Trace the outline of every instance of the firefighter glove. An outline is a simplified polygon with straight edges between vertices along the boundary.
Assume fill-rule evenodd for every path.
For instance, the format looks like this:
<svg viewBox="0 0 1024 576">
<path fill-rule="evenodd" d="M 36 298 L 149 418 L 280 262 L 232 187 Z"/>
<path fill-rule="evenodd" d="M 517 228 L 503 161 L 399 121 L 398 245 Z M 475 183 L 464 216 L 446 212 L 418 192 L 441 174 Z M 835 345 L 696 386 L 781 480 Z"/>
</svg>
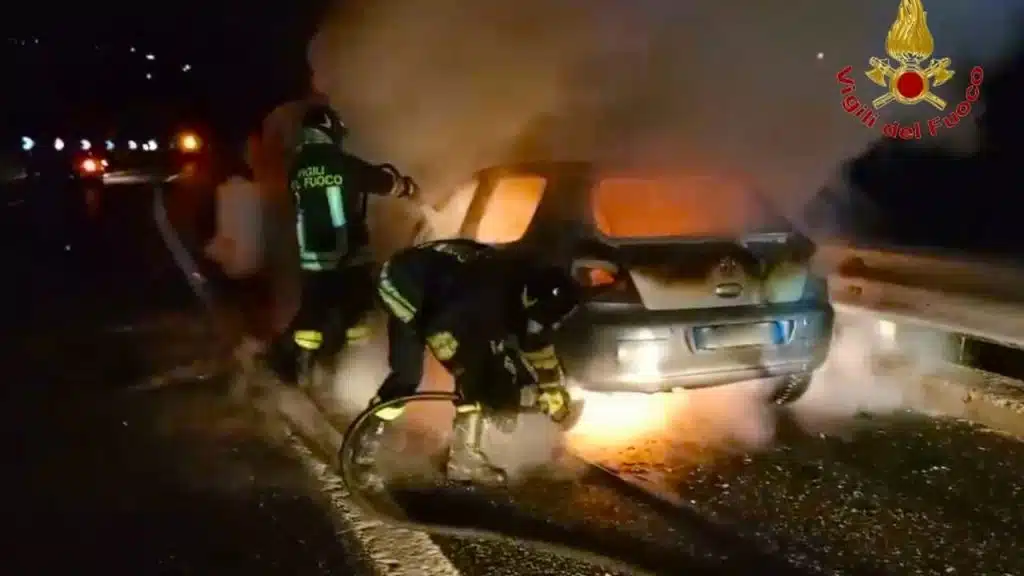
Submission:
<svg viewBox="0 0 1024 576">
<path fill-rule="evenodd" d="M 564 385 L 560 383 L 554 383 L 550 384 L 541 384 L 539 388 L 539 393 L 537 401 L 537 408 L 555 422 L 562 422 L 570 414 L 570 408 L 571 398 L 568 391 Z"/>
</svg>

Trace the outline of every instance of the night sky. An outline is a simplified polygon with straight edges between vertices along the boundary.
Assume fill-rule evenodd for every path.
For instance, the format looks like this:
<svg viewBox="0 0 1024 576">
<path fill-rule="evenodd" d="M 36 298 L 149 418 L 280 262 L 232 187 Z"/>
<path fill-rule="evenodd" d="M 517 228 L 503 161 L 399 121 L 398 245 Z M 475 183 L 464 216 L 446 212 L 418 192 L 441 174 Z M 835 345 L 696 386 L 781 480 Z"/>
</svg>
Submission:
<svg viewBox="0 0 1024 576">
<path fill-rule="evenodd" d="M 121 2 L 103 0 L 75 3 L 34 1 L 6 15 L 3 22 L 4 62 L 9 82 L 4 91 L 5 129 L 42 127 L 57 130 L 73 125 L 115 123 L 139 126 L 166 124 L 187 118 L 209 122 L 231 132 L 256 123 L 262 114 L 282 100 L 302 94 L 309 79 L 305 48 L 315 28 L 324 2 L 259 3 L 233 1 Z"/>
</svg>

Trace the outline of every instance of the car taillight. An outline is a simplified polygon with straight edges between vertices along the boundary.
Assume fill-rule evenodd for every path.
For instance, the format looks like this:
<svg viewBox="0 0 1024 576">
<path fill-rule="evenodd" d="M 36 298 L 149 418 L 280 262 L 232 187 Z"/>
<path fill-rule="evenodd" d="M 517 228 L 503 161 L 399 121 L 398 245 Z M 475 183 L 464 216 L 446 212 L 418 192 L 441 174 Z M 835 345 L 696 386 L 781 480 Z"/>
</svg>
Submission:
<svg viewBox="0 0 1024 576">
<path fill-rule="evenodd" d="M 89 158 L 82 161 L 81 165 L 81 169 L 84 173 L 91 174 L 101 171 L 101 165 L 93 159 Z"/>
<path fill-rule="evenodd" d="M 613 263 L 601 260 L 591 259 L 579 259 L 574 262 L 572 268 L 572 273 L 577 282 L 586 288 L 596 288 L 610 286 L 616 283 L 619 273 L 619 267 Z"/>
<path fill-rule="evenodd" d="M 179 136 L 178 143 L 178 147 L 181 151 L 188 152 L 197 152 L 202 148 L 202 143 L 198 136 L 192 133 L 184 133 Z"/>
<path fill-rule="evenodd" d="M 763 281 L 765 296 L 769 303 L 779 303 L 794 302 L 802 299 L 805 293 L 809 277 L 808 263 L 788 259 L 777 263 L 768 270 Z"/>
<path fill-rule="evenodd" d="M 584 279 L 585 286 L 592 287 L 610 286 L 616 282 L 616 277 L 613 272 L 602 268 L 592 268 L 587 270 Z"/>
</svg>

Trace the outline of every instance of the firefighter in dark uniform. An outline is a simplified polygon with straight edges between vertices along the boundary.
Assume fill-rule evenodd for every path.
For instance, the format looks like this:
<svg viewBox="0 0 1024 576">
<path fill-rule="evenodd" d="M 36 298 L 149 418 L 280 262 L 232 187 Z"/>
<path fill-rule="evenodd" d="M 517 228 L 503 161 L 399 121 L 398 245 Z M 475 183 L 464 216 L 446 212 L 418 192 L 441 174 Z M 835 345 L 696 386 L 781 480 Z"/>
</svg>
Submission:
<svg viewBox="0 0 1024 576">
<path fill-rule="evenodd" d="M 505 482 L 505 472 L 492 465 L 480 447 L 485 418 L 519 411 L 523 387 L 534 386 L 537 391 L 535 406 L 557 422 L 569 414 L 569 397 L 550 336 L 579 305 L 579 290 L 570 276 L 560 269 L 537 264 L 532 259 L 467 240 L 434 241 L 401 251 L 385 264 L 378 279 L 377 291 L 388 313 L 389 361 L 391 370 L 370 405 L 415 393 L 422 377 L 423 350 L 425 346 L 454 377 L 456 392 L 461 395 L 453 425 L 454 432 L 446 470 L 450 480 L 489 484 Z M 386 422 L 400 416 L 401 408 L 383 408 L 377 412 L 378 424 L 362 443 L 356 463 L 371 466 L 377 454 Z"/>
<path fill-rule="evenodd" d="M 367 223 L 367 203 L 369 194 L 408 197 L 416 195 L 417 187 L 409 177 L 403 176 L 391 165 L 374 165 L 344 152 L 340 146 L 347 130 L 331 108 L 325 105 L 312 105 L 302 119 L 300 142 L 289 171 L 289 185 L 294 201 L 302 280 L 302 290 L 299 308 L 288 328 L 271 343 L 266 359 L 278 377 L 288 383 L 296 383 L 301 375 L 308 375 L 310 367 L 301 360 L 325 360 L 338 353 L 348 340 L 360 338 L 363 318 L 374 305 L 374 278 Z"/>
</svg>

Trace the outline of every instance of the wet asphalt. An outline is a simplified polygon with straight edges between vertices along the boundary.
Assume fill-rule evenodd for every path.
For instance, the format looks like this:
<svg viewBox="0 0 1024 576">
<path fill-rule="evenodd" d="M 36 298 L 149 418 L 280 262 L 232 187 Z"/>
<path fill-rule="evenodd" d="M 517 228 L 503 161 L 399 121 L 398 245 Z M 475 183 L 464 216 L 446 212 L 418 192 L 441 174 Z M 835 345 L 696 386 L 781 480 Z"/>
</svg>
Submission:
<svg viewBox="0 0 1024 576">
<path fill-rule="evenodd" d="M 140 260 L 112 230 L 127 225 L 123 215 L 149 211 L 147 203 L 121 209 L 99 244 L 91 287 L 48 307 L 38 305 L 4 351 L 2 442 L 12 464 L 4 482 L 4 506 L 12 531 L 1 551 L 7 574 L 37 574 L 119 570 L 142 574 L 375 574 L 354 532 L 341 523 L 326 491 L 288 448 L 269 437 L 248 406 L 231 398 L 225 382 L 217 379 L 147 391 L 129 389 L 150 374 L 195 356 L 194 342 L 201 338 L 192 320 L 178 321 L 179 314 L 195 317 L 187 291 L 155 254 L 144 274 L 130 267 Z M 625 487 L 593 469 L 561 479 L 539 478 L 509 492 L 407 489 L 394 493 L 407 515 L 421 521 L 490 528 L 505 535 L 588 549 L 660 574 L 947 574 L 1024 575 L 1024 557 L 1018 546 L 1024 522 L 1024 443 L 964 422 L 902 414 L 862 420 L 858 430 L 820 435 L 784 427 L 777 446 L 754 453 L 721 453 L 674 438 L 658 438 L 605 458 L 622 475 L 639 477 L 676 504 Z M 465 536 L 433 536 L 431 540 L 459 573 L 470 575 L 622 574 L 626 571 L 521 542 L 483 540 Z M 147 277 L 147 292 L 139 290 L 139 277 Z M 141 325 L 158 327 L 140 336 Z"/>
<path fill-rule="evenodd" d="M 624 475 L 643 478 L 658 491 L 682 502 L 691 511 L 735 528 L 735 533 L 789 558 L 793 564 L 839 574 L 968 574 L 1024 575 L 1024 557 L 1019 546 L 1024 525 L 1024 443 L 1005 434 L 963 421 L 931 418 L 907 413 L 861 420 L 857 429 L 834 435 L 805 433 L 795 428 L 783 432 L 777 446 L 757 453 L 709 454 L 706 448 L 662 438 L 605 460 L 609 465 L 618 466 Z"/>
<path fill-rule="evenodd" d="M 13 533 L 1 545 L 5 574 L 114 572 L 129 574 L 367 574 L 367 565 L 340 530 L 305 470 L 288 453 L 263 439 L 246 408 L 230 400 L 218 380 L 139 393 L 130 390 L 150 376 L 201 355 L 205 344 L 203 326 L 181 316 L 195 316 L 190 294 L 161 248 L 151 222 L 151 190 L 145 186 L 126 186 L 105 190 L 100 217 L 81 228 L 56 229 L 44 243 L 31 227 L 30 212 L 4 214 L 4 265 L 18 281 L 5 284 L 3 307 L 5 321 L 0 437 L 13 466 L 4 473 L 3 508 Z"/>
<path fill-rule="evenodd" d="M 365 574 L 368 567 L 339 530 L 302 467 L 279 449 L 274 449 L 255 433 L 244 410 L 225 402 L 222 395 L 203 389 L 180 389 L 141 393 L 85 393 L 69 390 L 7 404 L 20 413 L 5 420 L 18 426 L 6 435 L 17 444 L 20 466 L 4 507 L 18 538 L 5 540 L 5 573 L 13 574 L 112 572 L 130 574 Z"/>
</svg>

